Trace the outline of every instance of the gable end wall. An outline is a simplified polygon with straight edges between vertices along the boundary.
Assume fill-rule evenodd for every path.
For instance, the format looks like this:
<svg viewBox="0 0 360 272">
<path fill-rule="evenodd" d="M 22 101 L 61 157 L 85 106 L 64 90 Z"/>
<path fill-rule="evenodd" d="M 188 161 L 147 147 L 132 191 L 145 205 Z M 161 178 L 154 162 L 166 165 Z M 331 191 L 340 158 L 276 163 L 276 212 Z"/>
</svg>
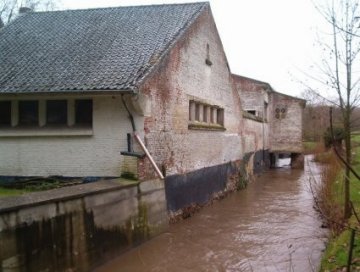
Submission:
<svg viewBox="0 0 360 272">
<path fill-rule="evenodd" d="M 145 118 L 144 127 L 144 136 L 146 144 L 158 165 L 165 171 L 167 175 L 182 174 L 206 167 L 218 165 L 242 159 L 242 152 L 240 134 L 240 122 L 241 118 L 240 102 L 232 84 L 231 76 L 221 42 L 216 29 L 210 10 L 206 9 L 202 13 L 177 42 L 150 78 L 140 87 L 140 92 L 148 97 L 151 102 L 151 114 Z M 216 105 L 224 109 L 225 113 L 225 131 L 193 130 L 188 128 L 189 120 L 189 100 L 199 101 L 207 104 Z M 207 65 L 205 61 L 207 56 L 207 43 L 209 47 L 210 58 L 212 65 Z M 144 173 L 139 174 L 144 176 L 151 175 L 152 170 L 144 166 Z M 146 160 L 142 163 L 146 164 Z"/>
</svg>

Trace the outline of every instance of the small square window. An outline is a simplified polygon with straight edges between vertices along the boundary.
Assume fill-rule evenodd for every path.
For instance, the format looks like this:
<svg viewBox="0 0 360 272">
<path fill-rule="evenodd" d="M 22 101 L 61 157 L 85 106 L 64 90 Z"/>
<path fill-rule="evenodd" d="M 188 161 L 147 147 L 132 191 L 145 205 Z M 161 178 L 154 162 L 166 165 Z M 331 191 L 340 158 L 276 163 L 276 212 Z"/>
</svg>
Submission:
<svg viewBox="0 0 360 272">
<path fill-rule="evenodd" d="M 10 126 L 11 124 L 11 101 L 0 101 L 0 126 Z"/>
<path fill-rule="evenodd" d="M 38 125 L 39 113 L 39 105 L 38 101 L 28 100 L 30 101 L 19 101 L 19 125 L 23 125 L 28 126 Z"/>
<path fill-rule="evenodd" d="M 76 124 L 85 125 L 92 125 L 92 121 L 93 121 L 92 117 L 93 109 L 93 101 L 90 99 L 86 99 L 82 100 L 75 100 L 75 122 Z"/>
<path fill-rule="evenodd" d="M 67 100 L 48 100 L 46 103 L 46 123 L 50 125 L 66 125 L 67 123 Z"/>
</svg>

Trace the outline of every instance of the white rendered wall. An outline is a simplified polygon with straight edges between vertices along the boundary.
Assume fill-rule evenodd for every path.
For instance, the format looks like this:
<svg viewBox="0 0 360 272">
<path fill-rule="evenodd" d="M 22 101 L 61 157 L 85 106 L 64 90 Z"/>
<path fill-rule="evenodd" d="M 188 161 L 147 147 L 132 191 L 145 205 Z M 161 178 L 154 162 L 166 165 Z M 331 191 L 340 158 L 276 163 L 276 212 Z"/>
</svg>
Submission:
<svg viewBox="0 0 360 272">
<path fill-rule="evenodd" d="M 122 105 L 120 96 L 98 96 L 93 98 L 93 130 L 92 135 L 83 135 L 71 136 L 64 134 L 60 131 L 52 130 L 53 136 L 37 136 L 35 132 L 33 136 L 16 136 L 0 137 L 0 175 L 5 176 L 47 176 L 51 175 L 72 176 L 119 176 L 121 173 L 121 169 L 123 157 L 119 152 L 127 150 L 127 141 L 126 134 L 132 132 L 131 125 L 129 121 L 128 116 Z M 56 97 L 52 96 L 51 99 L 66 99 L 66 97 Z M 85 97 L 74 97 L 80 99 Z"/>
</svg>

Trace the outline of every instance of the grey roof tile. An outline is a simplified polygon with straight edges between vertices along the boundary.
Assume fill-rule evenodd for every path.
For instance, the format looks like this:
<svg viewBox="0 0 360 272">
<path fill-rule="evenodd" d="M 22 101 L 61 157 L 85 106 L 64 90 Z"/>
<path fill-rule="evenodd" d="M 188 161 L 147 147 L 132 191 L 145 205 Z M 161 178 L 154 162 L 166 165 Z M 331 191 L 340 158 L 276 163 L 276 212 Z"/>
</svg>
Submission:
<svg viewBox="0 0 360 272">
<path fill-rule="evenodd" d="M 154 64 L 154 58 L 162 56 L 173 42 L 180 36 L 182 32 L 200 13 L 208 3 L 200 3 L 125 7 L 47 12 L 35 12 L 27 13 L 21 16 L 7 26 L 0 30 L 0 93 L 59 92 L 102 90 L 134 90 L 137 84 L 149 71 Z"/>
</svg>

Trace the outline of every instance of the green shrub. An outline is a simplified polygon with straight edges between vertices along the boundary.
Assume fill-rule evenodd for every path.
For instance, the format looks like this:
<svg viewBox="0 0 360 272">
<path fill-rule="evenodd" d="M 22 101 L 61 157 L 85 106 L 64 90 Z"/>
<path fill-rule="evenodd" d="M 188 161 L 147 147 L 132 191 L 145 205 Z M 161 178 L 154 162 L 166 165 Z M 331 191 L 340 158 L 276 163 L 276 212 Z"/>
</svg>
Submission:
<svg viewBox="0 0 360 272">
<path fill-rule="evenodd" d="M 340 146 L 344 138 L 344 129 L 340 127 L 335 127 L 334 129 L 333 127 L 334 143 L 336 146 Z M 327 128 L 327 129 L 324 134 L 324 138 L 323 136 L 325 147 L 327 148 L 331 147 L 333 144 L 333 142 L 330 128 Z"/>
</svg>

